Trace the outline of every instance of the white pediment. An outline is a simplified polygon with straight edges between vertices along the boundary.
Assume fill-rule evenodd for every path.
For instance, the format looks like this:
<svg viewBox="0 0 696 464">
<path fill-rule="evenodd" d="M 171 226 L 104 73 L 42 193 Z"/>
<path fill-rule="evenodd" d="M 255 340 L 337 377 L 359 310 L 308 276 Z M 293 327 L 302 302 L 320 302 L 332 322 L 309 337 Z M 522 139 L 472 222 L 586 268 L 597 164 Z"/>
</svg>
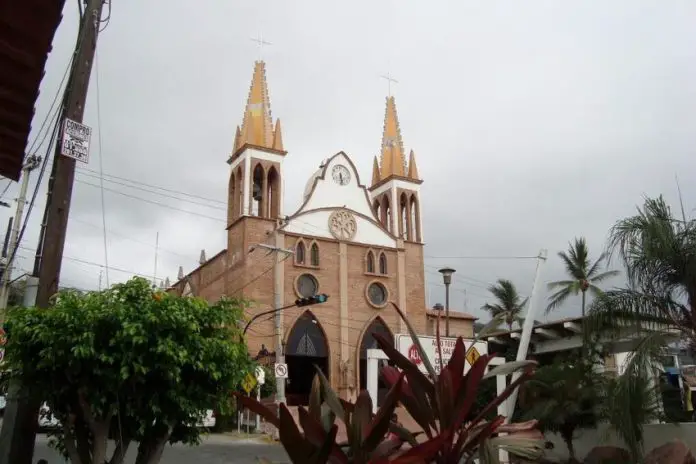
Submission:
<svg viewBox="0 0 696 464">
<path fill-rule="evenodd" d="M 329 227 L 329 218 L 334 211 L 341 210 L 347 210 L 354 216 L 356 223 L 356 230 L 355 235 L 350 241 L 377 246 L 390 247 L 396 247 L 396 240 L 379 223 L 373 212 L 365 187 L 361 184 L 358 173 L 353 163 L 345 153 L 340 152 L 325 162 L 320 169 L 311 176 L 306 186 L 304 203 L 282 228 L 285 231 L 302 235 L 330 238 L 335 238 Z"/>
<path fill-rule="evenodd" d="M 303 236 L 318 237 L 332 239 L 336 238 L 332 233 L 329 226 L 329 219 L 332 214 L 341 208 L 325 209 L 312 211 L 292 217 L 282 228 L 283 231 Z M 388 234 L 381 226 L 361 216 L 353 214 L 356 225 L 354 237 L 348 241 L 379 247 L 396 248 L 397 244 L 395 239 Z"/>
<path fill-rule="evenodd" d="M 341 152 L 326 161 L 322 169 L 310 177 L 311 186 L 307 185 L 306 193 L 307 195 L 301 208 L 296 214 L 321 208 L 334 207 L 341 207 L 367 216 L 376 219 L 372 210 L 365 188 L 361 185 L 358 173 L 349 157 Z M 348 174 L 347 179 L 344 173 Z"/>
</svg>

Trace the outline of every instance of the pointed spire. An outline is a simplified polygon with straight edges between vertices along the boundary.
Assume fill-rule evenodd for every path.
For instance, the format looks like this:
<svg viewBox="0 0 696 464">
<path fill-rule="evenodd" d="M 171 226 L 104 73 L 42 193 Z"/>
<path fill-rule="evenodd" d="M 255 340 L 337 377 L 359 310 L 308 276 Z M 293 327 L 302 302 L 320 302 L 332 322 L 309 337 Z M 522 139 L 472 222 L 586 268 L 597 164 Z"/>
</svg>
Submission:
<svg viewBox="0 0 696 464">
<path fill-rule="evenodd" d="M 207 262 L 205 251 L 203 248 L 200 253 L 199 262 L 199 264 L 203 265 L 204 264 Z"/>
<path fill-rule="evenodd" d="M 378 159 L 376 155 L 374 158 L 373 168 L 372 179 L 372 185 L 375 185 L 380 182 L 381 178 L 380 173 L 380 169 Z"/>
<path fill-rule="evenodd" d="M 182 280 L 184 278 L 184 274 L 183 267 L 181 266 L 179 266 L 178 272 L 177 276 L 178 280 Z"/>
<path fill-rule="evenodd" d="M 171 283 L 169 277 L 166 277 L 164 283 L 165 288 L 169 288 L 171 287 Z"/>
<path fill-rule="evenodd" d="M 234 151 L 238 150 L 241 146 L 241 131 L 239 126 L 237 126 L 235 136 L 233 148 L 233 152 Z"/>
<path fill-rule="evenodd" d="M 394 97 L 391 96 L 386 98 L 386 105 L 385 118 L 381 150 L 381 178 L 384 179 L 392 175 L 405 177 L 406 171 L 406 164 L 402 139 L 398 119 Z"/>
<path fill-rule="evenodd" d="M 411 150 L 410 153 L 409 159 L 408 174 L 407 178 L 414 180 L 420 180 L 416 163 L 415 154 L 413 150 Z"/>
<path fill-rule="evenodd" d="M 265 72 L 265 62 L 256 60 L 253 76 L 240 133 L 239 144 L 235 144 L 235 151 L 245 144 L 249 144 L 267 148 L 273 148 L 274 142 L 274 135 L 270 104 Z"/>
<path fill-rule="evenodd" d="M 159 288 L 162 289 L 166 289 L 164 280 L 160 280 Z"/>
<path fill-rule="evenodd" d="M 273 143 L 272 148 L 280 151 L 284 151 L 283 146 L 282 134 L 280 121 L 279 117 L 276 121 L 273 138 Z"/>
</svg>

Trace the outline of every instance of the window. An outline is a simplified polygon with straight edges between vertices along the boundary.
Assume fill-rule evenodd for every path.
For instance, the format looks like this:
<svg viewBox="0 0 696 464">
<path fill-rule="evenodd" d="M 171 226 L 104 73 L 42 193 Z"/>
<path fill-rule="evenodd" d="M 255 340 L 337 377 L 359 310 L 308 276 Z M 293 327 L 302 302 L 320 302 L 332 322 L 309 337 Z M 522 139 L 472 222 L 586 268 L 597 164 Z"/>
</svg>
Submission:
<svg viewBox="0 0 696 464">
<path fill-rule="evenodd" d="M 304 242 L 300 240 L 297 244 L 296 246 L 295 255 L 295 259 L 297 264 L 304 264 L 305 260 L 305 247 Z"/>
<path fill-rule="evenodd" d="M 319 258 L 319 249 L 317 244 L 313 243 L 311 246 L 310 253 L 310 261 L 312 266 L 319 266 L 320 259 Z"/>
<path fill-rule="evenodd" d="M 379 282 L 372 282 L 368 287 L 367 292 L 367 296 L 370 303 L 374 306 L 379 307 L 383 306 L 387 303 L 388 295 L 387 289 L 384 285 Z"/>
<path fill-rule="evenodd" d="M 385 253 L 381 253 L 379 259 L 379 273 L 385 275 L 387 274 L 387 261 Z"/>
<path fill-rule="evenodd" d="M 313 296 L 318 293 L 319 285 L 317 279 L 313 275 L 309 274 L 303 274 L 298 277 L 296 284 L 297 292 L 301 297 L 305 298 Z"/>
<path fill-rule="evenodd" d="M 370 249 L 367 254 L 366 261 L 367 259 L 366 266 L 366 272 L 369 273 L 374 273 L 375 271 L 375 261 L 374 254 Z"/>
</svg>

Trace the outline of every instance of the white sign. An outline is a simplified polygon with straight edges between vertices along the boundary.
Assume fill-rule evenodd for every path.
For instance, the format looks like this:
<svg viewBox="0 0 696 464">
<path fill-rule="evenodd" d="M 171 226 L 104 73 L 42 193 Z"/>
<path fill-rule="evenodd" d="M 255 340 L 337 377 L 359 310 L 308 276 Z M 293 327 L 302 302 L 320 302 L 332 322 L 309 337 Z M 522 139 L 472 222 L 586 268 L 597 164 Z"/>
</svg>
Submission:
<svg viewBox="0 0 696 464">
<path fill-rule="evenodd" d="M 257 365 L 255 374 L 256 374 L 257 383 L 262 386 L 265 382 L 265 373 L 264 369 L 260 366 L 258 366 Z"/>
<path fill-rule="evenodd" d="M 452 337 L 440 337 L 440 345 L 442 353 L 442 362 L 440 362 L 436 336 L 419 336 L 419 340 L 429 361 L 430 361 L 438 375 L 440 373 L 441 365 L 446 365 L 450 359 L 456 344 L 456 338 Z M 399 352 L 416 364 L 423 373 L 428 373 L 420 357 L 416 346 L 409 334 L 398 334 L 396 337 L 396 347 Z M 475 344 L 474 348 L 480 355 L 488 353 L 487 342 L 479 341 Z M 474 340 L 468 339 L 464 339 L 465 349 L 468 349 Z M 465 374 L 469 369 L 472 364 L 471 360 L 467 359 L 464 370 Z"/>
<path fill-rule="evenodd" d="M 89 127 L 66 118 L 62 136 L 61 153 L 63 155 L 84 163 L 88 163 L 89 157 L 89 147 L 92 129 Z"/>
<path fill-rule="evenodd" d="M 276 378 L 286 378 L 288 377 L 288 373 L 287 364 L 283 363 L 275 363 L 274 369 Z"/>
</svg>

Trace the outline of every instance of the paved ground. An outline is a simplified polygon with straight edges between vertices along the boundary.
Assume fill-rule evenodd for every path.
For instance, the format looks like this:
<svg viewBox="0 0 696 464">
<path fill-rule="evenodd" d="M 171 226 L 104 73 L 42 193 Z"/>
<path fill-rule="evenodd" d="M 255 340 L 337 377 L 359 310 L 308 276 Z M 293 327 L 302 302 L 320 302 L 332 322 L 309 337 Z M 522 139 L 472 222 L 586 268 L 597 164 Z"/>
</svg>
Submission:
<svg viewBox="0 0 696 464">
<path fill-rule="evenodd" d="M 250 464 L 258 462 L 257 457 L 264 457 L 275 463 L 286 463 L 290 462 L 281 446 L 258 439 L 249 439 L 224 435 L 210 435 L 204 439 L 203 443 L 197 447 L 179 446 L 167 446 L 161 464 L 189 464 L 193 463 L 208 464 Z M 42 458 L 47 460 L 49 464 L 61 464 L 65 462 L 57 453 L 48 447 L 46 435 L 38 435 L 34 455 L 34 462 Z M 135 447 L 131 447 L 126 460 L 126 464 L 134 464 L 136 451 Z"/>
</svg>

